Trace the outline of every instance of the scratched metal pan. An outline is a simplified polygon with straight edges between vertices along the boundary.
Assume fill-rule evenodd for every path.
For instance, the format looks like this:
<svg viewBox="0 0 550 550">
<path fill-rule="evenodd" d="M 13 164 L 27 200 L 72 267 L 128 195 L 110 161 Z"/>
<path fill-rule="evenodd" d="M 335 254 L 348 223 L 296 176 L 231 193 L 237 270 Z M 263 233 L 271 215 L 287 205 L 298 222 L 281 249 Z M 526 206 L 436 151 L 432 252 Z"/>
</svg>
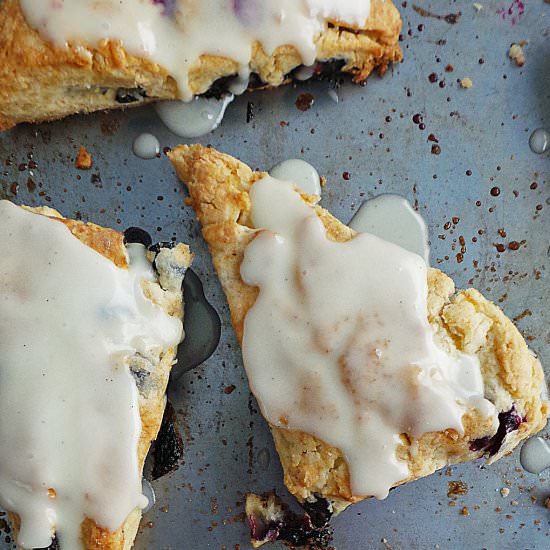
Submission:
<svg viewBox="0 0 550 550">
<path fill-rule="evenodd" d="M 402 5 L 404 62 L 381 79 L 372 77 L 365 88 L 344 84 L 338 91 L 339 103 L 329 96 L 327 83 L 312 83 L 241 97 L 232 105 L 220 129 L 200 140 L 237 156 L 255 167 L 268 168 L 282 159 L 297 157 L 311 161 L 328 180 L 321 203 L 344 221 L 348 221 L 364 199 L 389 191 L 407 197 L 429 222 L 433 264 L 450 274 L 459 286 L 473 285 L 501 306 L 515 322 L 544 363 L 549 364 L 547 319 L 549 234 L 549 156 L 531 153 L 527 140 L 533 129 L 550 125 L 550 6 L 542 0 L 522 2 L 485 0 L 479 12 L 470 1 L 419 2 L 425 10 L 441 16 L 461 12 L 460 17 L 434 18 L 405 1 Z M 40 126 L 22 126 L 0 136 L 0 196 L 28 205 L 49 204 L 65 214 L 121 229 L 136 225 L 149 231 L 155 241 L 176 238 L 190 244 L 196 254 L 194 269 L 222 320 L 222 336 L 218 349 L 205 363 L 171 383 L 170 394 L 185 449 L 179 469 L 153 482 L 158 502 L 142 521 L 135 548 L 187 550 L 250 548 L 243 506 L 245 492 L 275 490 L 284 495 L 281 470 L 268 429 L 249 391 L 237 343 L 230 326 L 228 308 L 192 212 L 184 203 L 184 192 L 165 156 L 147 161 L 132 156 L 131 141 L 143 131 L 153 132 L 164 146 L 174 146 L 181 140 L 164 128 L 151 108 L 69 119 Z M 517 452 L 486 469 L 480 462 L 460 465 L 397 489 L 384 501 L 369 500 L 353 506 L 334 521 L 336 547 L 340 550 L 402 548 L 542 549 L 550 547 L 550 513 L 543 505 L 550 492 L 550 471 L 538 477 L 521 471 Z M 85 145 L 93 155 L 94 165 L 90 171 L 77 171 L 73 163 L 78 146 Z M 506 56 L 511 43 L 525 40 L 525 65 L 519 68 Z M 294 107 L 299 93 L 308 91 L 316 100 L 306 113 Z M 468 494 L 448 497 L 448 482 L 463 481 Z M 10 532 L 2 532 L 0 549 L 12 548 Z M 462 89 L 456 79 L 471 78 L 474 87 Z M 254 119 L 247 123 L 247 102 L 253 102 Z M 507 498 L 499 491 L 509 489 Z"/>
</svg>

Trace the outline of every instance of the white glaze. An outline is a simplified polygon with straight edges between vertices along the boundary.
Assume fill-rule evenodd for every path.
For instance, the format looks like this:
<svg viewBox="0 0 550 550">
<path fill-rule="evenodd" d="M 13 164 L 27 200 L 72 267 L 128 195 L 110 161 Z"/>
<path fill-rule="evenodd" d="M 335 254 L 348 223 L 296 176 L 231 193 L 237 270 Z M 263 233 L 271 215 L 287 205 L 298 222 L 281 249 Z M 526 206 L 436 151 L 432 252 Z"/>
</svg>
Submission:
<svg viewBox="0 0 550 550">
<path fill-rule="evenodd" d="M 127 359 L 137 352 L 145 356 L 178 343 L 182 334 L 182 323 L 145 298 L 140 282 L 155 279 L 143 245 L 128 245 L 130 269 L 122 269 L 76 239 L 62 222 L 27 212 L 6 201 L 0 201 L 0 390 L 0 506 L 19 514 L 22 520 L 18 543 L 25 548 L 47 547 L 55 530 L 63 550 L 80 548 L 80 525 L 85 516 L 114 532 L 134 508 L 147 506 L 147 499 L 141 494 L 141 474 L 136 454 L 141 427 L 136 384 L 127 367 Z"/>
<path fill-rule="evenodd" d="M 259 287 L 259 296 L 244 320 L 243 358 L 252 389 L 265 416 L 271 424 L 310 433 L 342 451 L 350 468 L 352 490 L 355 495 L 371 495 L 384 499 L 391 487 L 408 476 L 408 467 L 395 456 L 402 432 L 416 438 L 427 432 L 451 429 L 463 434 L 462 416 L 469 407 L 475 407 L 496 423 L 494 406 L 483 398 L 483 384 L 477 359 L 455 351 L 451 356 L 436 345 L 433 330 L 427 320 L 427 265 L 421 257 L 391 243 L 364 232 L 347 243 L 336 243 L 326 238 L 324 227 L 312 208 L 303 202 L 291 184 L 266 177 L 251 188 L 252 214 L 255 227 L 263 228 L 246 250 L 240 273 L 247 284 Z"/>
<path fill-rule="evenodd" d="M 133 151 L 135 155 L 143 159 L 147 160 L 152 159 L 156 157 L 160 151 L 160 144 L 157 137 L 149 133 L 142 133 L 134 140 L 133 145 Z"/>
<path fill-rule="evenodd" d="M 395 194 L 384 194 L 365 201 L 357 211 L 348 225 L 356 231 L 370 233 L 400 246 L 423 257 L 428 264 L 430 249 L 428 242 L 428 228 L 423 218 L 416 212 L 405 198 Z"/>
<path fill-rule="evenodd" d="M 294 79 L 301 81 L 306 81 L 310 79 L 314 76 L 315 72 L 315 66 L 302 66 L 295 71 L 293 75 Z"/>
<path fill-rule="evenodd" d="M 154 4 L 151 0 L 72 0 L 21 0 L 20 4 L 28 21 L 48 39 L 61 46 L 73 42 L 83 42 L 92 46 L 107 38 L 120 40 L 128 51 L 136 55 L 148 58 L 165 68 L 176 80 L 181 98 L 189 101 L 192 96 L 188 82 L 189 71 L 203 53 L 230 58 L 238 63 L 241 80 L 248 80 L 252 46 L 258 41 L 267 53 L 271 54 L 280 46 L 288 44 L 295 46 L 301 55 L 303 64 L 312 65 L 316 58 L 315 39 L 326 26 L 326 19 L 341 20 L 348 26 L 363 26 L 370 12 L 370 0 L 175 0 L 173 9 Z"/>
<path fill-rule="evenodd" d="M 538 474 L 542 473 L 545 469 L 550 468 L 550 444 L 545 440 L 540 437 L 532 437 L 523 444 L 520 455 L 520 461 L 523 468 L 530 473 Z"/>
<path fill-rule="evenodd" d="M 327 94 L 330 98 L 332 100 L 336 103 L 339 103 L 340 99 L 336 90 L 332 88 L 330 88 L 327 90 Z"/>
<path fill-rule="evenodd" d="M 227 106 L 234 100 L 234 95 L 230 94 L 226 94 L 221 99 L 198 97 L 194 98 L 191 102 L 173 101 L 161 102 L 155 105 L 155 109 L 160 118 L 167 128 L 177 135 L 184 138 L 196 138 L 207 134 L 216 129 L 221 122 L 225 113 Z"/>
<path fill-rule="evenodd" d="M 154 489 L 152 485 L 146 478 L 142 478 L 142 493 L 147 499 L 148 503 L 146 507 L 142 509 L 142 514 L 145 514 L 153 508 L 156 502 L 156 495 Z"/>
<path fill-rule="evenodd" d="M 550 132 L 549 132 L 543 128 L 537 128 L 531 135 L 529 139 L 529 144 L 532 151 L 537 154 L 542 154 L 549 150 L 550 150 Z"/>
<path fill-rule="evenodd" d="M 316 169 L 309 163 L 301 159 L 289 159 L 278 164 L 272 168 L 269 172 L 271 176 L 277 179 L 293 183 L 299 187 L 304 193 L 314 195 L 321 196 L 321 186 L 320 177 Z"/>
</svg>

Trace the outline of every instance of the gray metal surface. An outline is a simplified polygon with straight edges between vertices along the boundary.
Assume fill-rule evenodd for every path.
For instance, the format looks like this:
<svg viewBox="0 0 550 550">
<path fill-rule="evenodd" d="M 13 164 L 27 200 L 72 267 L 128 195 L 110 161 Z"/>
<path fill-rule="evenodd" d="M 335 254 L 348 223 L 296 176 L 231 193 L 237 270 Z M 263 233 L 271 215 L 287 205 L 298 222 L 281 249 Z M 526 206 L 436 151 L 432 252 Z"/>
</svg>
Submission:
<svg viewBox="0 0 550 550">
<path fill-rule="evenodd" d="M 430 228 L 433 264 L 454 277 L 458 287 L 473 285 L 504 308 L 548 366 L 547 270 L 549 253 L 549 154 L 537 157 L 529 150 L 528 137 L 536 127 L 550 127 L 550 8 L 543 0 L 527 0 L 524 15 L 516 15 L 521 2 L 485 0 L 479 14 L 470 1 L 417 2 L 438 14 L 463 12 L 457 24 L 419 15 L 409 6 L 402 8 L 405 61 L 382 78 L 372 77 L 365 88 L 343 85 L 338 105 L 327 95 L 327 84 L 309 84 L 241 97 L 232 105 L 220 129 L 200 140 L 264 169 L 288 157 L 301 157 L 313 163 L 328 180 L 321 203 L 346 222 L 364 199 L 386 191 L 408 196 L 426 218 Z M 174 473 L 154 482 L 158 502 L 143 520 L 135 548 L 187 550 L 250 548 L 242 504 L 247 491 L 283 490 L 280 467 L 267 428 L 249 391 L 238 347 L 229 322 L 228 309 L 191 210 L 184 205 L 182 188 L 165 157 L 145 162 L 133 156 L 130 144 L 142 130 L 157 134 L 163 146 L 173 146 L 181 140 L 163 128 L 151 109 L 78 117 L 38 127 L 22 126 L 0 136 L 0 195 L 19 203 L 52 205 L 63 213 L 117 228 L 138 225 L 150 231 L 155 240 L 178 238 L 190 244 L 197 255 L 194 266 L 222 319 L 222 337 L 218 350 L 203 366 L 183 376 L 170 391 L 185 444 L 185 463 Z M 550 512 L 542 505 L 550 493 L 550 471 L 538 477 L 520 471 L 517 452 L 486 469 L 479 463 L 465 464 L 397 489 L 383 502 L 372 500 L 353 506 L 334 521 L 336 546 L 339 550 L 402 548 L 542 549 L 550 547 Z M 72 164 L 80 144 L 92 151 L 95 165 L 91 171 L 77 171 Z M 506 57 L 510 43 L 526 40 L 526 65 L 519 69 Z M 305 89 L 315 95 L 315 105 L 303 114 L 293 104 Z M 453 500 L 447 496 L 448 481 L 461 480 L 469 487 L 468 493 Z M 255 121 L 246 124 L 246 101 L 254 102 Z M 429 133 L 439 139 L 440 155 L 432 154 Z M 470 90 L 461 89 L 456 79 L 468 77 L 474 82 Z M 421 131 L 411 118 L 420 112 L 426 128 Z M 511 4 L 516 17 L 496 13 Z M 506 248 L 510 241 L 522 243 L 517 251 Z M 445 86 L 428 81 L 432 72 Z M 37 165 L 30 174 L 28 163 L 31 155 Z M 499 491 L 505 486 L 511 491 L 506 499 Z M 501 192 L 496 197 L 489 191 L 496 186 Z M 500 254 L 494 244 L 507 246 Z M 444 72 L 449 63 L 455 71 Z"/>
</svg>

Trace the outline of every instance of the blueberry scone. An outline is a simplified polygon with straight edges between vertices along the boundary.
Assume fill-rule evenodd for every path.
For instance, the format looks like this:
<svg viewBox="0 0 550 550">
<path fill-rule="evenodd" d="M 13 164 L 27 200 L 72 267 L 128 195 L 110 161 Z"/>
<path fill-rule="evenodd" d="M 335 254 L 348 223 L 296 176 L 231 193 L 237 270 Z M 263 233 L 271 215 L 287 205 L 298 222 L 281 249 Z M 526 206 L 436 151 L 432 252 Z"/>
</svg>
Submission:
<svg viewBox="0 0 550 550">
<path fill-rule="evenodd" d="M 278 86 L 289 81 L 347 73 L 360 83 L 377 67 L 383 74 L 390 63 L 402 59 L 398 41 L 401 24 L 399 13 L 390 0 L 261 0 L 104 0 L 100 2 L 89 0 L 3 0 L 0 8 L 0 130 L 22 122 L 35 122 L 60 118 L 69 114 L 135 105 L 156 100 L 181 99 L 188 101 L 199 95 L 220 96 L 227 93 L 240 93 L 247 89 Z"/>
<path fill-rule="evenodd" d="M 384 498 L 392 487 L 430 474 L 447 465 L 484 457 L 491 463 L 513 449 L 522 440 L 545 427 L 549 405 L 541 396 L 544 384 L 542 367 L 510 320 L 474 288 L 456 292 L 452 280 L 437 269 L 429 268 L 422 257 L 368 233 L 356 233 L 316 204 L 320 197 L 305 194 L 291 183 L 277 180 L 211 148 L 178 146 L 169 154 L 178 174 L 187 187 L 229 304 L 232 323 L 242 348 L 244 364 L 252 390 L 270 427 L 283 468 L 286 487 L 308 509 L 307 526 L 369 496 Z M 256 544 L 275 539 L 283 528 L 285 513 L 272 497 L 250 497 L 247 508 Z"/>
<path fill-rule="evenodd" d="M 127 235 L 89 223 L 66 219 L 50 208 L 25 208 L 0 200 L 0 380 L 0 506 L 8 511 L 20 548 L 103 549 L 131 549 L 143 509 L 148 503 L 141 490 L 143 462 L 160 426 L 165 405 L 165 391 L 178 346 L 183 337 L 183 317 L 182 280 L 193 258 L 186 245 L 150 247 L 132 242 L 131 232 Z"/>
</svg>

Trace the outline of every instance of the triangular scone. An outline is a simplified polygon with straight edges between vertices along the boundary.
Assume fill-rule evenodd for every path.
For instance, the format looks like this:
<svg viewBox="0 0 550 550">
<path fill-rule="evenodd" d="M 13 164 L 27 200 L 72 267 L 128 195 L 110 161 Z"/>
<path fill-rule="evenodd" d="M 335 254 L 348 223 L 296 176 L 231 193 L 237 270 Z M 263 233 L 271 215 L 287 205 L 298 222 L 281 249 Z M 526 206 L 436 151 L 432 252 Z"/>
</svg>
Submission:
<svg viewBox="0 0 550 550">
<path fill-rule="evenodd" d="M 107 37 L 96 45 L 78 41 L 79 21 L 72 25 L 68 48 L 57 46 L 49 41 L 25 19 L 22 0 L 4 0 L 0 4 L 0 67 L 0 131 L 22 122 L 37 122 L 56 119 L 72 114 L 139 105 L 153 101 L 183 98 L 183 90 L 178 90 L 175 75 L 154 56 L 147 58 L 125 49 L 118 36 Z M 402 56 L 398 41 L 401 28 L 401 20 L 398 10 L 390 0 L 371 0 L 369 16 L 361 28 L 354 30 L 352 22 L 327 20 L 325 29 L 315 37 L 316 57 L 313 75 L 330 78 L 341 73 L 351 74 L 355 81 L 363 82 L 376 67 L 383 74 L 391 63 L 400 61 Z M 302 78 L 294 73 L 305 63 L 297 47 L 282 43 L 270 56 L 266 51 L 269 46 L 255 41 L 251 46 L 251 58 L 246 69 L 250 71 L 249 89 L 273 87 Z M 191 62 L 187 82 L 188 92 L 198 96 L 207 93 L 214 97 L 230 91 L 232 82 L 242 69 L 241 62 L 231 57 L 231 49 L 217 56 L 204 52 Z M 192 10 L 193 2 L 183 1 L 178 7 L 168 3 L 166 10 Z M 182 51 L 170 61 L 176 66 L 184 67 L 184 59 L 190 52 Z M 218 27 L 205 25 L 203 35 L 216 35 Z M 245 9 L 236 1 L 234 11 Z M 157 36 L 159 44 L 167 37 Z M 130 10 L 135 8 L 132 3 L 127 3 Z M 83 9 L 83 18 L 89 11 Z"/>
<path fill-rule="evenodd" d="M 165 407 L 165 393 L 171 369 L 174 363 L 177 347 L 170 347 L 150 353 L 147 357 L 137 354 L 129 359 L 128 366 L 134 377 L 138 391 L 139 414 L 141 421 L 141 431 L 138 446 L 138 466 L 141 473 L 148 452 L 159 431 Z M 185 271 L 191 264 L 193 257 L 187 245 L 179 244 L 171 248 L 161 246 L 147 254 L 147 259 L 154 265 L 155 276 L 154 280 L 142 280 L 141 285 L 146 298 L 161 308 L 170 316 L 183 319 L 183 307 L 182 284 Z M 64 218 L 56 211 L 48 207 L 30 208 L 22 207 L 29 211 L 58 220 L 65 225 L 76 238 L 121 268 L 128 268 L 128 256 L 126 250 L 126 239 L 123 233 L 93 224 Z M 140 508 L 135 508 L 116 532 L 110 532 L 100 526 L 91 519 L 87 518 L 81 523 L 81 541 L 84 549 L 128 550 L 133 546 L 142 514 Z M 19 531 L 20 519 L 17 514 L 9 513 L 10 520 L 14 528 L 16 538 Z"/>
<path fill-rule="evenodd" d="M 499 308 L 484 298 L 478 291 L 471 289 L 456 293 L 451 279 L 437 269 L 428 269 L 428 318 L 435 331 L 441 346 L 476 355 L 480 361 L 485 397 L 493 403 L 499 413 L 498 430 L 473 408 L 463 418 L 465 433 L 462 438 L 453 430 L 426 434 L 414 442 L 406 441 L 398 450 L 398 457 L 407 463 L 410 473 L 408 481 L 425 476 L 446 465 L 474 459 L 486 454 L 492 462 L 510 451 L 522 440 L 543 428 L 547 420 L 548 404 L 540 398 L 544 383 L 542 368 L 515 327 Z M 213 257 L 213 262 L 229 302 L 232 322 L 238 338 L 242 344 L 244 318 L 257 298 L 257 289 L 246 285 L 241 278 L 240 269 L 244 251 L 257 233 L 251 222 L 249 189 L 266 174 L 253 171 L 237 159 L 199 145 L 177 147 L 169 155 L 181 179 L 188 187 L 192 204 L 203 227 L 203 234 Z M 285 482 L 289 490 L 302 502 L 311 502 L 321 498 L 329 500 L 336 512 L 362 498 L 352 494 L 347 463 L 339 450 L 331 447 L 307 433 L 270 426 L 284 470 Z M 321 207 L 314 205 L 314 197 L 302 196 L 303 200 L 309 203 L 324 224 L 329 239 L 342 242 L 350 239 L 355 233 Z"/>
</svg>

